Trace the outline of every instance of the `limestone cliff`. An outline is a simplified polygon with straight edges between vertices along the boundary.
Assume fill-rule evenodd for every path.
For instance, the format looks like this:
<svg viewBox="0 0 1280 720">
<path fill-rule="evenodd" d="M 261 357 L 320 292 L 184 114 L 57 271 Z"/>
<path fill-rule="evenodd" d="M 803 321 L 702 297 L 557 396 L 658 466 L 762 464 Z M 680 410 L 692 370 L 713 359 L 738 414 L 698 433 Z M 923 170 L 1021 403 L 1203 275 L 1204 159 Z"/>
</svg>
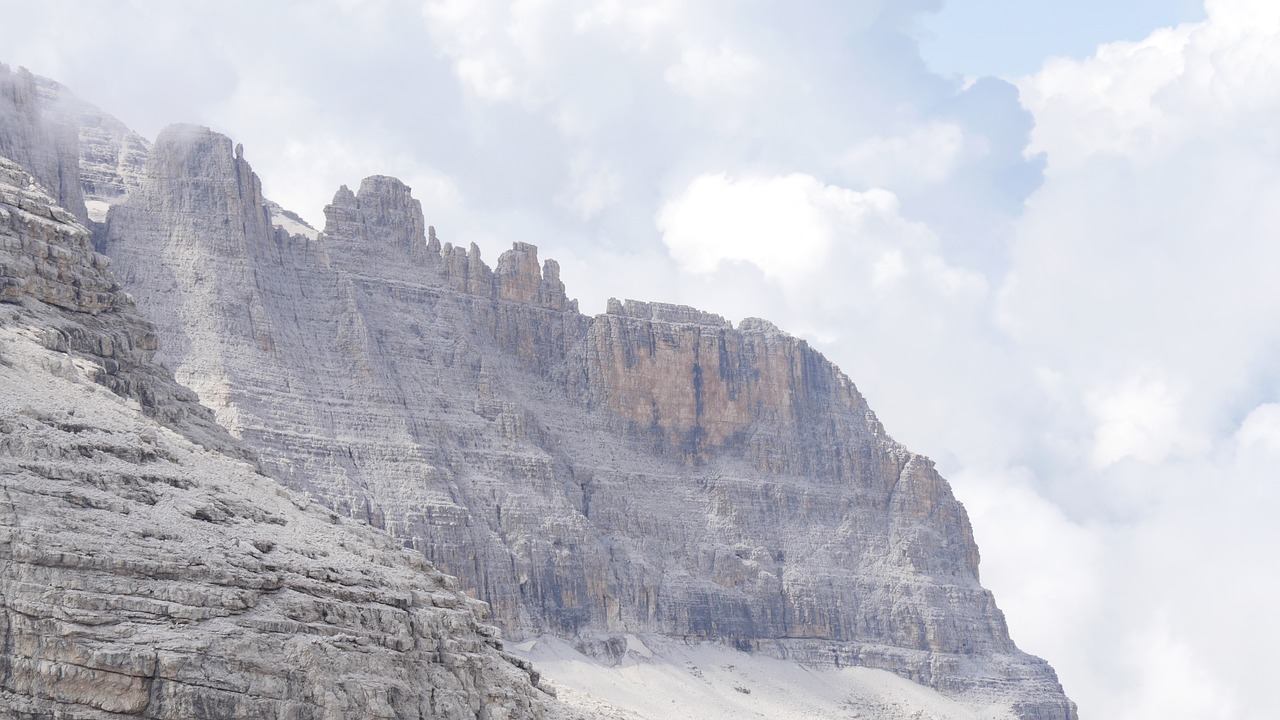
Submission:
<svg viewBox="0 0 1280 720">
<path fill-rule="evenodd" d="M 525 662 L 504 652 L 496 629 L 482 623 L 488 608 L 458 591 L 457 582 L 380 532 L 345 519 L 287 490 L 243 460 L 247 454 L 164 369 L 154 364 L 156 329 L 140 317 L 90 243 L 90 233 L 15 163 L 0 157 L 0 716 L 26 720 L 152 718 L 532 718 L 560 716 Z"/>
<path fill-rule="evenodd" d="M 60 206 L 84 223 L 87 218 L 79 170 L 78 126 L 74 123 L 45 113 L 38 78 L 24 68 L 14 71 L 0 62 L 0 157 L 9 158 L 32 174 L 38 183 L 50 190 Z"/>
<path fill-rule="evenodd" d="M 150 145 L 148 141 L 119 120 L 74 95 L 63 86 L 47 78 L 32 76 L 46 126 L 73 127 L 78 147 L 79 189 L 82 193 L 88 219 L 93 223 L 103 222 L 110 205 L 124 198 L 139 185 Z"/>
<path fill-rule="evenodd" d="M 130 293 L 160 327 L 162 360 L 215 411 L 220 422 L 255 450 L 267 472 L 322 499 L 337 511 L 384 528 L 461 580 L 465 588 L 492 604 L 495 621 L 513 636 L 553 633 L 604 653 L 623 632 L 718 640 L 743 648 L 813 662 L 886 668 L 980 707 L 1010 707 L 1021 718 L 1075 718 L 1049 665 L 1018 651 L 991 596 L 978 582 L 978 553 L 963 509 L 929 462 L 889 438 L 851 381 L 803 341 L 756 319 L 734 326 L 707 312 L 655 303 L 613 302 L 602 316 L 585 317 L 567 297 L 553 260 L 540 264 L 534 246 L 518 242 L 490 268 L 476 248 L 442 244 L 402 182 L 378 176 L 337 192 L 318 238 L 282 231 L 241 151 L 226 138 L 202 128 L 175 127 L 158 137 L 138 188 L 110 210 L 104 244 Z"/>
</svg>

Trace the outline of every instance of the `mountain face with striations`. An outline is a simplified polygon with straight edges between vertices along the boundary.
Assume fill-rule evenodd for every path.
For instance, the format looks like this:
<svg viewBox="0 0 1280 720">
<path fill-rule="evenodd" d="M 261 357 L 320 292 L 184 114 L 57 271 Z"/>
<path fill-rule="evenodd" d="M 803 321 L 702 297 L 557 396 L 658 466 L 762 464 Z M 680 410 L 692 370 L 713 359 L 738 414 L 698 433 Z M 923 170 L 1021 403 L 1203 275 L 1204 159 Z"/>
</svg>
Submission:
<svg viewBox="0 0 1280 720">
<path fill-rule="evenodd" d="M 757 318 L 734 325 L 708 312 L 658 303 L 610 301 L 606 313 L 590 318 L 568 297 L 554 261 L 539 262 L 536 247 L 518 241 L 489 266 L 477 248 L 442 243 L 403 182 L 378 175 L 336 193 L 318 232 L 269 201 L 239 146 L 205 127 L 170 126 L 150 146 L 81 107 L 57 117 L 122 141 L 89 143 L 115 162 L 93 161 L 95 185 L 112 193 L 79 191 L 106 222 L 94 223 L 94 242 L 159 336 L 156 359 L 192 390 L 265 474 L 324 503 L 340 516 L 366 522 L 457 578 L 465 592 L 485 602 L 508 640 L 566 642 L 587 656 L 616 664 L 637 663 L 635 648 L 717 643 L 751 654 L 817 668 L 880 668 L 934 690 L 965 708 L 957 717 L 1071 720 L 1076 712 L 1047 663 L 1018 650 L 991 595 L 978 582 L 978 555 L 966 514 L 930 461 L 891 440 L 851 381 L 805 342 Z M 883 717 L 943 717 L 903 707 Z"/>
<path fill-rule="evenodd" d="M 89 229 L 48 193 L 57 192 L 16 162 L 0 155 L 0 716 L 25 720 L 80 718 L 86 720 L 222 718 L 547 718 L 564 716 L 525 661 L 503 651 L 497 629 L 485 623 L 487 607 L 459 591 L 456 581 L 380 532 L 341 517 L 258 472 L 250 450 L 215 423 L 211 412 L 152 359 L 160 340 L 91 245 Z M 5 125 L 4 150 L 27 159 L 58 158 L 44 144 L 48 135 L 39 123 Z M 31 112 L 30 77 L 14 76 L 0 65 L 0 104 L 5 122 Z"/>
</svg>

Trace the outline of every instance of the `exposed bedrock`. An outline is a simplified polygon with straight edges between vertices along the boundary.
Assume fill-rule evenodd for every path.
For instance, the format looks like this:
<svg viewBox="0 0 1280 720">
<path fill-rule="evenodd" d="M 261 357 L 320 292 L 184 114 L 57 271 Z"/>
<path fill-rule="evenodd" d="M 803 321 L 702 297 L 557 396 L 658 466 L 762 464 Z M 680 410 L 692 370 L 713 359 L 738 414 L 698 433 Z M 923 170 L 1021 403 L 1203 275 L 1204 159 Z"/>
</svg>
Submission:
<svg viewBox="0 0 1280 720">
<path fill-rule="evenodd" d="M 220 422 L 256 450 L 268 472 L 321 498 L 335 510 L 384 528 L 449 572 L 492 607 L 494 620 L 512 637 L 549 632 L 590 642 L 621 631 L 712 639 L 815 662 L 850 662 L 885 668 L 977 702 L 990 695 L 1030 719 L 1075 716 L 1048 664 L 1018 651 L 989 592 L 977 580 L 978 555 L 966 514 L 930 462 L 888 437 L 852 382 L 808 344 L 758 319 L 732 324 L 712 314 L 667 304 L 611 301 L 604 315 L 585 317 L 567 297 L 555 262 L 538 263 L 536 247 L 520 241 L 489 267 L 477 249 L 440 241 L 402 182 L 369 177 L 356 192 L 341 188 L 325 212 L 326 226 L 316 239 L 280 230 L 253 172 L 229 139 L 202 128 L 179 127 L 160 134 L 138 188 L 110 210 L 105 247 L 125 285 L 160 328 L 160 358 L 215 411 Z"/>
<path fill-rule="evenodd" d="M 260 473 L 245 458 L 250 456 L 170 374 L 152 361 L 158 338 L 90 245 L 90 233 L 19 165 L 0 157 L 0 715 L 21 720 L 243 718 L 258 720 L 352 717 L 485 719 L 559 717 L 527 663 L 503 652 L 497 629 L 486 624 L 487 606 L 461 593 L 456 582 L 382 532 L 345 519 Z"/>
<path fill-rule="evenodd" d="M 41 91 L 41 79 L 21 67 L 15 71 L 0 62 L 0 155 L 18 164 L 52 195 L 60 207 L 83 223 L 87 218 L 79 168 L 78 126 L 66 118 L 45 112 Z"/>
</svg>

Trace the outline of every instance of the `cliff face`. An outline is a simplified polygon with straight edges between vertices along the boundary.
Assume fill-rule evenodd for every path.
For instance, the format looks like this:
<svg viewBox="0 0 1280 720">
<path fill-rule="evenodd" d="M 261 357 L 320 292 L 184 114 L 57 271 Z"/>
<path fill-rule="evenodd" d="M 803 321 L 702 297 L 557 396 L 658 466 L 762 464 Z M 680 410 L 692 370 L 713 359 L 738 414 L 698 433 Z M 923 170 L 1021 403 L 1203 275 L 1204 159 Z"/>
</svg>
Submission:
<svg viewBox="0 0 1280 720">
<path fill-rule="evenodd" d="M 441 245 L 405 186 L 392 178 L 369 177 L 355 193 L 342 187 L 326 211 L 326 230 L 314 239 L 281 231 L 251 169 L 228 139 L 201 128 L 179 127 L 161 133 L 138 188 L 111 209 L 103 243 L 125 285 L 159 327 L 162 359 L 257 455 L 268 473 L 321 498 L 337 511 L 386 529 L 452 574 L 492 607 L 494 620 L 512 636 L 555 633 L 604 652 L 621 632 L 704 638 L 802 661 L 883 667 L 979 706 L 1007 706 L 1024 718 L 1073 718 L 1074 712 L 1047 663 L 1018 652 L 989 593 L 977 581 L 978 554 L 964 511 L 929 461 L 889 439 L 850 380 L 805 343 L 758 319 L 736 327 L 714 315 L 672 305 L 611 301 L 607 313 L 588 318 L 567 298 L 554 261 L 539 264 L 535 247 L 518 242 L 490 268 L 476 249 Z"/>
<path fill-rule="evenodd" d="M 152 358 L 158 339 L 90 245 L 90 233 L 15 163 L 0 157 L 0 711 L 10 718 L 313 718 L 351 717 L 536 718 L 558 713 L 532 683 L 528 664 L 503 652 L 496 629 L 482 623 L 486 609 L 423 559 L 383 534 L 347 520 L 285 489 L 242 459 L 250 455 Z"/>
<path fill-rule="evenodd" d="M 78 183 L 77 190 L 81 192 L 89 221 L 94 224 L 103 222 L 110 205 L 124 198 L 139 185 L 150 146 L 149 142 L 117 119 L 75 96 L 60 84 L 43 77 L 32 76 L 45 127 L 71 127 L 78 147 Z"/>
<path fill-rule="evenodd" d="M 24 68 L 14 71 L 0 62 L 0 155 L 15 162 L 33 175 L 36 181 L 51 192 L 61 207 L 82 222 L 88 218 L 80 181 L 78 131 L 77 125 L 59 117 L 46 116 L 37 78 Z"/>
</svg>

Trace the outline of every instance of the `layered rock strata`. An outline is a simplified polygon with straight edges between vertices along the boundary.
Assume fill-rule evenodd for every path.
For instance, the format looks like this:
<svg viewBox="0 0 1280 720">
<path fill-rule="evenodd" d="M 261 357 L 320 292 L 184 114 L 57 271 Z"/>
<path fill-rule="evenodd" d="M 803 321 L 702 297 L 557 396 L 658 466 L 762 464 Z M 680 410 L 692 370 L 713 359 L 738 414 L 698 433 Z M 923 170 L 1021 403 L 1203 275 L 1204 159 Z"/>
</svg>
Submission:
<svg viewBox="0 0 1280 720">
<path fill-rule="evenodd" d="M 534 718 L 559 716 L 526 662 L 504 652 L 496 629 L 482 622 L 488 608 L 459 591 L 456 582 L 387 536 L 293 494 L 236 456 L 245 454 L 192 395 L 152 360 L 157 338 L 90 245 L 89 232 L 15 163 L 0 157 L 0 716 L 25 720 L 152 718 Z"/>
<path fill-rule="evenodd" d="M 314 239 L 280 230 L 242 153 L 226 138 L 201 128 L 177 127 L 161 133 L 139 188 L 110 210 L 105 247 L 140 306 L 160 324 L 162 359 L 214 409 L 220 422 L 257 451 L 267 471 L 346 514 L 385 528 L 452 574 L 493 608 L 495 621 L 515 636 L 552 633 L 605 652 L 621 633 L 647 633 L 710 640 L 806 661 L 886 668 L 979 706 L 1004 706 L 1025 718 L 1074 718 L 1074 710 L 1046 663 L 1018 651 L 991 596 L 978 582 L 978 553 L 963 509 L 929 462 L 889 438 L 851 381 L 808 345 L 759 319 L 733 325 L 707 312 L 661 304 L 611 301 L 607 313 L 587 318 L 566 295 L 554 261 L 539 264 L 534 246 L 518 242 L 490 268 L 478 250 L 440 242 L 405 185 L 391 178 L 369 177 L 355 193 L 343 187 L 325 211 L 326 229 Z"/>
<path fill-rule="evenodd" d="M 109 259 L 93 250 L 87 230 L 45 193 L 33 177 L 13 161 L 0 157 L 0 303 L 19 304 L 30 300 L 74 314 L 50 317 L 39 338 L 51 350 L 94 357 L 94 381 L 137 403 L 142 412 L 211 449 L 246 458 L 252 455 L 215 422 L 212 411 L 198 403 L 195 393 L 173 382 L 170 373 L 151 361 L 159 342 L 154 326 L 136 312 L 131 298 L 124 292 L 108 269 Z"/>
<path fill-rule="evenodd" d="M 93 223 L 103 223 L 110 205 L 124 198 L 140 184 L 150 143 L 119 120 L 79 98 L 55 81 L 38 76 L 32 77 L 40 102 L 44 124 L 74 128 L 78 148 L 79 188 L 82 193 L 88 219 Z"/>
</svg>

